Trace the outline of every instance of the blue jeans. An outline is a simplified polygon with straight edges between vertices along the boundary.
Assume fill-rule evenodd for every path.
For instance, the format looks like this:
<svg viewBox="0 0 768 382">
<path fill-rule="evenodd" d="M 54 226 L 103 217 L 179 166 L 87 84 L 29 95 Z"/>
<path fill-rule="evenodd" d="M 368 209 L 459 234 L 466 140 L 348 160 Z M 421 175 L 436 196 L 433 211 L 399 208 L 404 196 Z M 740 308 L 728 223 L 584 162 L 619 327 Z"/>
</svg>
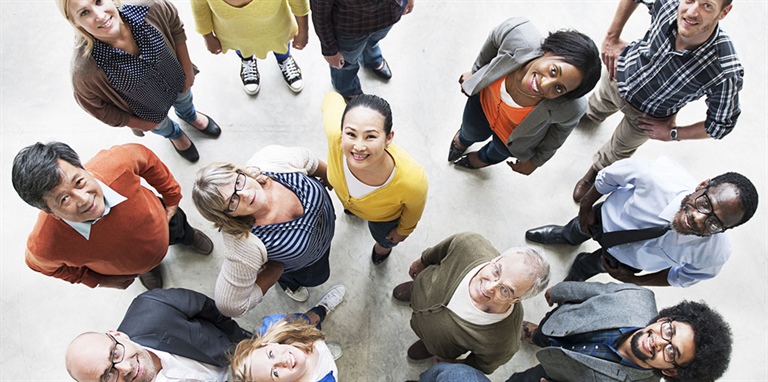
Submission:
<svg viewBox="0 0 768 382">
<path fill-rule="evenodd" d="M 289 41 L 288 46 L 288 48 L 286 52 L 287 53 L 282 54 L 276 53 L 278 52 L 273 52 L 274 55 L 278 63 L 281 63 L 287 59 L 290 55 L 290 49 L 291 45 Z M 236 50 L 236 53 L 242 60 L 243 58 L 242 54 L 240 50 Z M 253 59 L 255 57 L 251 56 L 250 55 L 249 59 Z"/>
<path fill-rule="evenodd" d="M 385 248 L 391 248 L 397 245 L 399 243 L 395 243 L 386 238 L 390 231 L 398 226 L 399 218 L 391 221 L 381 222 L 373 222 L 369 221 L 368 224 L 369 230 L 375 241 L 381 246 Z"/>
<path fill-rule="evenodd" d="M 193 96 L 190 89 L 185 92 L 179 94 L 173 104 L 173 107 L 177 116 L 188 123 L 193 123 L 196 119 L 196 111 L 193 102 Z M 167 117 L 156 126 L 156 128 L 150 131 L 153 133 L 169 139 L 178 139 L 182 137 L 182 132 L 178 124 Z"/>
<path fill-rule="evenodd" d="M 379 43 L 388 33 L 392 27 L 391 25 L 373 33 L 363 36 L 354 37 L 341 35 L 336 35 L 339 52 L 343 57 L 345 64 L 340 70 L 330 66 L 331 78 L 331 82 L 338 93 L 345 97 L 351 97 L 363 93 L 357 73 L 359 69 L 359 62 L 362 57 L 362 62 L 365 67 L 374 69 L 379 67 L 382 63 L 383 59 Z"/>
<path fill-rule="evenodd" d="M 490 165 L 498 163 L 503 161 L 512 155 L 507 148 L 506 142 L 502 141 L 494 132 L 491 128 L 482 108 L 479 93 L 468 98 L 465 106 L 461 128 L 459 134 L 459 139 L 463 147 L 468 147 L 473 144 L 479 142 L 483 142 L 492 136 L 492 140 L 484 146 L 478 152 L 478 157 L 481 161 Z"/>
<path fill-rule="evenodd" d="M 467 365 L 460 363 L 439 362 L 424 372 L 420 374 L 419 382 L 452 382 L 456 381 L 469 382 L 490 382 L 490 380 L 480 371 Z"/>
</svg>

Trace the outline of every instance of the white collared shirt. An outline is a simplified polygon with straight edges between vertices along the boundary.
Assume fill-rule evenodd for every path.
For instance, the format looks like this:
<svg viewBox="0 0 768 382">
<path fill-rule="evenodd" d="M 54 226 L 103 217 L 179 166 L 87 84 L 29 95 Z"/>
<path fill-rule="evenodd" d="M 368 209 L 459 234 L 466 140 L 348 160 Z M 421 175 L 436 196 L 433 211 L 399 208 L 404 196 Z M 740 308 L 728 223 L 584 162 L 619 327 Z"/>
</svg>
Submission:
<svg viewBox="0 0 768 382">
<path fill-rule="evenodd" d="M 201 362 L 192 359 L 147 347 L 144 348 L 157 356 L 160 360 L 162 367 L 158 372 L 154 382 L 226 382 L 229 378 L 228 367 L 219 367 Z"/>
</svg>

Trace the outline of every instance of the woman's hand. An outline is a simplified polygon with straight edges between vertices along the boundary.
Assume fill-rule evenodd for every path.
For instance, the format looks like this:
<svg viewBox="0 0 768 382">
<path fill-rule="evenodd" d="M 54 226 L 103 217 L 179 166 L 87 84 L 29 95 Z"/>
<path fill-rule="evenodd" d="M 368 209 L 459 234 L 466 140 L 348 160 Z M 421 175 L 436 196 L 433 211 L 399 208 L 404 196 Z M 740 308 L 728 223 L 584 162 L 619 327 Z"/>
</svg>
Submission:
<svg viewBox="0 0 768 382">
<path fill-rule="evenodd" d="M 212 32 L 203 36 L 205 43 L 206 47 L 210 53 L 215 54 L 220 54 L 222 50 L 221 44 L 218 38 Z"/>
<path fill-rule="evenodd" d="M 506 162 L 512 170 L 516 172 L 527 176 L 531 174 L 538 167 L 530 160 L 525 161 L 516 161 L 518 162 L 508 161 Z"/>
<path fill-rule="evenodd" d="M 394 243 L 399 243 L 405 240 L 408 236 L 409 235 L 402 235 L 398 233 L 397 234 L 396 228 L 393 228 L 386 237 L 386 239 L 387 239 Z"/>
<path fill-rule="evenodd" d="M 298 26 L 298 30 L 296 34 L 293 39 L 292 45 L 294 49 L 302 50 L 308 43 L 308 16 L 295 16 Z"/>
<path fill-rule="evenodd" d="M 284 268 L 282 263 L 276 261 L 270 260 L 263 264 L 259 272 L 255 284 L 262 290 L 262 294 L 265 295 L 270 288 L 277 282 L 279 278 L 282 274 Z"/>
<path fill-rule="evenodd" d="M 466 72 L 460 75 L 460 77 L 458 81 L 460 85 L 461 85 L 473 75 L 474 74 L 470 71 L 468 72 Z M 466 96 L 470 96 L 464 91 L 463 87 L 460 86 L 460 89 L 462 93 Z"/>
</svg>

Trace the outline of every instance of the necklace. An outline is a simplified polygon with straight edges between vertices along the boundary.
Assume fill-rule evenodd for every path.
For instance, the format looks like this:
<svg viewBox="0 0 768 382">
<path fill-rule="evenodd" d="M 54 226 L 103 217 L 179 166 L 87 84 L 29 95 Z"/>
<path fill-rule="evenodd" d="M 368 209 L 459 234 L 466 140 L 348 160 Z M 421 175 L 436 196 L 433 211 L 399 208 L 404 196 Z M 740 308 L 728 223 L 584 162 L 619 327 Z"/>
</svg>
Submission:
<svg viewBox="0 0 768 382">
<path fill-rule="evenodd" d="M 513 77 L 513 83 L 518 92 L 523 95 L 533 99 L 542 98 L 539 96 L 529 95 L 521 90 L 518 83 L 520 81 L 516 78 L 517 76 L 517 72 L 518 72 L 520 68 L 519 68 L 515 71 L 515 75 Z M 522 79 L 523 78 L 519 79 L 522 80 Z"/>
</svg>

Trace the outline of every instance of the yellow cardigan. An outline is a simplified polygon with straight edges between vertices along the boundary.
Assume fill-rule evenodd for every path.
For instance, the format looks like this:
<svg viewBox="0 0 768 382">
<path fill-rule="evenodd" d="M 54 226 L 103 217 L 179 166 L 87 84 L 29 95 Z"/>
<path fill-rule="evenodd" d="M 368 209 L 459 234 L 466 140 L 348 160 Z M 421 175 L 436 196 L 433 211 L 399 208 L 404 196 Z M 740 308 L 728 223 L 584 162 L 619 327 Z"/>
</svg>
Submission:
<svg viewBox="0 0 768 382">
<path fill-rule="evenodd" d="M 386 150 L 395 161 L 396 171 L 394 177 L 388 184 L 361 198 L 352 198 L 349 194 L 342 161 L 346 160 L 341 147 L 341 122 L 345 103 L 343 97 L 337 93 L 328 93 L 323 100 L 322 108 L 325 130 L 328 142 L 327 174 L 328 178 L 343 206 L 357 216 L 366 220 L 376 222 L 390 221 L 400 218 L 397 229 L 398 234 L 407 235 L 412 233 L 421 217 L 426 203 L 428 185 L 427 178 L 422 166 L 416 163 L 413 158 L 395 144 L 391 144 Z"/>
<path fill-rule="evenodd" d="M 226 53 L 230 49 L 240 50 L 244 58 L 254 55 L 261 59 L 265 58 L 268 52 L 285 53 L 289 43 L 298 31 L 298 27 L 294 16 L 306 16 L 310 10 L 308 0 L 254 0 L 250 3 L 240 8 L 233 7 L 223 0 L 191 0 L 191 5 L 197 32 L 203 35 L 213 32 L 220 41 L 222 46 L 222 53 Z"/>
</svg>

